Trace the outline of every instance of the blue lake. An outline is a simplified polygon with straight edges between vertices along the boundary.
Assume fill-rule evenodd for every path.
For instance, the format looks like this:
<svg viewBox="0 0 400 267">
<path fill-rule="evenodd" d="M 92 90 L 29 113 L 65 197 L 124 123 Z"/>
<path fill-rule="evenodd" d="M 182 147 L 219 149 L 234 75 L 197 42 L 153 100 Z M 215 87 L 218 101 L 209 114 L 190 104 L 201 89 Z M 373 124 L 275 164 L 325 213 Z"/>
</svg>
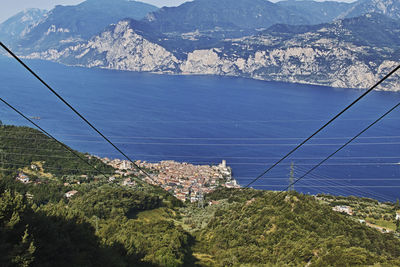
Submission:
<svg viewBox="0 0 400 267">
<path fill-rule="evenodd" d="M 244 186 L 275 162 L 361 94 L 360 90 L 334 88 L 317 86 L 261 81 L 239 78 L 208 76 L 176 76 L 71 67 L 44 61 L 26 60 L 31 67 L 132 158 L 149 161 L 172 160 L 197 164 L 217 164 L 224 158 L 233 169 L 234 177 Z M 295 185 L 296 190 L 308 193 L 324 192 L 339 195 L 356 195 L 376 198 L 382 201 L 395 201 L 400 195 L 400 110 L 396 110 L 364 135 L 308 176 Z M 75 149 L 104 157 L 121 158 L 117 153 L 59 101 L 42 85 L 17 63 L 10 58 L 0 57 L 0 95 L 27 115 L 40 117 L 38 124 Z M 386 92 L 373 92 L 309 143 L 253 185 L 256 189 L 281 190 L 288 186 L 290 165 L 294 163 L 297 178 L 310 168 L 400 101 L 400 93 Z M 0 105 L 0 118 L 5 124 L 30 125 L 4 105 Z M 39 149 L 27 148 L 27 153 L 50 153 Z"/>
</svg>

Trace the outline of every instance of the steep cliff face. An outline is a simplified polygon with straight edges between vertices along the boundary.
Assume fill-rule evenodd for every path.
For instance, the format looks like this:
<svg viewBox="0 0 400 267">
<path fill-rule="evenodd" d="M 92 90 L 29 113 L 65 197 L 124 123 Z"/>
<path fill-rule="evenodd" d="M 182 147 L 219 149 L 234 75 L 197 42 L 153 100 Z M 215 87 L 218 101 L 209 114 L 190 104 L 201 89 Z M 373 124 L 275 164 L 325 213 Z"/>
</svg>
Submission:
<svg viewBox="0 0 400 267">
<path fill-rule="evenodd" d="M 367 51 L 363 50 L 355 51 L 358 48 L 345 43 L 338 47 L 323 46 L 319 47 L 300 47 L 292 46 L 285 48 L 266 51 L 258 51 L 246 58 L 238 57 L 227 57 L 221 54 L 215 49 L 194 51 L 188 55 L 188 60 L 182 63 L 181 68 L 182 73 L 187 74 L 210 74 L 234 76 L 243 76 L 261 80 L 280 81 L 324 85 L 336 87 L 353 88 L 369 88 L 381 78 L 397 66 L 400 60 L 397 61 L 381 59 L 375 62 L 367 62 L 359 57 Z M 399 79 L 391 79 L 391 81 L 384 84 L 378 89 L 383 90 L 400 91 L 400 84 Z"/>
<path fill-rule="evenodd" d="M 186 54 L 186 57 L 179 59 L 171 52 L 160 45 L 150 41 L 134 30 L 133 24 L 128 20 L 121 21 L 87 42 L 60 50 L 50 50 L 40 53 L 32 53 L 29 58 L 39 58 L 57 61 L 65 64 L 92 67 L 98 67 L 122 70 L 140 71 L 181 74 L 201 74 L 239 76 L 263 80 L 292 82 L 354 88 L 368 88 L 386 74 L 400 62 L 400 56 L 395 44 L 400 43 L 400 23 L 378 15 L 367 15 L 360 18 L 356 18 L 337 21 L 333 23 L 314 26 L 293 26 L 277 25 L 258 35 L 234 39 L 227 39 L 210 48 L 194 50 Z M 400 89 L 400 79 L 394 79 L 382 85 L 379 89 L 396 91 Z M 370 34 L 379 36 L 379 38 L 369 38 Z M 363 26 L 363 30 L 358 29 Z"/>
<path fill-rule="evenodd" d="M 122 70 L 155 72 L 176 73 L 179 68 L 179 62 L 174 55 L 162 47 L 147 40 L 142 36 L 136 33 L 130 26 L 129 21 L 122 21 L 85 43 L 72 46 L 60 51 L 54 50 L 50 50 L 43 52 L 30 54 L 28 58 L 38 58 L 56 61 L 71 65 L 76 65 L 90 67 L 98 67 Z"/>
</svg>

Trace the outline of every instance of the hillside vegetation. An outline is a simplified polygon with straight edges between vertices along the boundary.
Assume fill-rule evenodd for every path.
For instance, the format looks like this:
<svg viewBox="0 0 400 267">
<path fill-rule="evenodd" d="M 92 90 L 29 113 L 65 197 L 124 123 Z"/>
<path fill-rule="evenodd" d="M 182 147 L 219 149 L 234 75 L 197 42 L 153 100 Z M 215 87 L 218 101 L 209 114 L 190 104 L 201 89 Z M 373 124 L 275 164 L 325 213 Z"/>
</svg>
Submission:
<svg viewBox="0 0 400 267">
<path fill-rule="evenodd" d="M 43 168 L 44 172 L 53 174 L 58 176 L 67 175 L 100 175 L 99 171 L 104 173 L 113 174 L 113 169 L 95 158 L 88 159 L 85 154 L 75 151 L 80 157 L 86 159 L 88 163 L 93 165 L 100 171 L 95 170 L 86 163 L 75 156 L 61 145 L 44 134 L 32 128 L 25 127 L 9 126 L 8 125 L 0 127 L 0 158 L 2 159 L 0 165 L 9 172 L 15 172 L 23 167 L 30 166 L 34 162 L 43 162 Z"/>
<path fill-rule="evenodd" d="M 228 198 L 233 204 L 217 210 L 207 226 L 196 233 L 199 241 L 197 251 L 211 255 L 215 262 L 213 264 L 221 266 L 245 264 L 252 266 L 258 266 L 267 263 L 278 266 L 289 265 L 303 266 L 307 264 L 311 266 L 344 266 L 384 264 L 400 265 L 400 253 L 399 240 L 390 234 L 382 234 L 341 214 L 334 212 L 328 205 L 322 205 L 311 196 L 294 193 L 263 192 L 251 190 L 234 191 L 230 190 L 223 190 L 212 194 L 209 198 L 214 199 Z"/>
<path fill-rule="evenodd" d="M 295 192 L 283 193 L 245 189 L 220 189 L 206 196 L 206 203 L 212 202 L 203 208 L 193 204 L 184 204 L 160 188 L 141 183 L 137 177 L 129 177 L 138 182 L 135 186 L 123 186 L 118 176 L 114 182 L 98 179 L 84 179 L 79 183 L 64 183 L 66 174 L 52 173 L 50 167 L 61 164 L 49 157 L 36 155 L 25 158 L 24 146 L 9 143 L 5 146 L 5 133 L 16 138 L 39 133 L 29 128 L 7 126 L 0 129 L 3 150 L 9 148 L 18 156 L 6 158 L 10 164 L 14 161 L 29 166 L 39 160 L 46 163 L 44 169 L 52 178 L 39 177 L 41 183 L 35 182 L 24 184 L 15 179 L 20 166 L 15 163 L 0 174 L 0 266 L 214 266 L 396 266 L 400 265 L 400 240 L 392 233 L 383 234 L 345 215 L 333 211 L 331 206 L 344 199 L 330 201 L 328 196 L 317 197 L 300 194 Z M 51 141 L 43 137 L 35 140 L 37 146 L 50 146 Z M 78 192 L 68 199 L 64 193 L 73 189 Z M 382 211 L 389 212 L 388 202 Z M 360 205 L 359 214 L 365 212 Z M 108 166 L 101 166 L 107 171 Z M 76 165 L 76 170 L 82 166 Z"/>
</svg>

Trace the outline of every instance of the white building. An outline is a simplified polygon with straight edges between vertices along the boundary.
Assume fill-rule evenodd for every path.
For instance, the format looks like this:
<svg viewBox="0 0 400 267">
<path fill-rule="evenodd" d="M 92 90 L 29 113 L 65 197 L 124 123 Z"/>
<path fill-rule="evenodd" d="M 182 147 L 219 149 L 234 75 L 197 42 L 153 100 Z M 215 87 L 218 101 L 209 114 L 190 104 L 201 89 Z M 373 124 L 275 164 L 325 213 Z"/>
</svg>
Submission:
<svg viewBox="0 0 400 267">
<path fill-rule="evenodd" d="M 70 191 L 66 193 L 65 194 L 66 199 L 67 198 L 70 198 L 79 192 L 75 190 L 71 190 L 73 191 Z"/>
<path fill-rule="evenodd" d="M 126 178 L 123 182 L 123 184 L 121 185 L 126 186 L 135 186 L 136 184 L 136 182 L 135 181 L 131 181 L 131 180 L 130 178 Z"/>
<path fill-rule="evenodd" d="M 331 208 L 335 211 L 348 214 L 349 215 L 353 215 L 353 211 L 351 207 L 347 206 L 334 206 L 336 207 Z"/>
<path fill-rule="evenodd" d="M 30 182 L 30 178 L 23 173 L 19 173 L 19 174 L 16 179 L 16 180 L 25 184 L 31 183 Z"/>
</svg>

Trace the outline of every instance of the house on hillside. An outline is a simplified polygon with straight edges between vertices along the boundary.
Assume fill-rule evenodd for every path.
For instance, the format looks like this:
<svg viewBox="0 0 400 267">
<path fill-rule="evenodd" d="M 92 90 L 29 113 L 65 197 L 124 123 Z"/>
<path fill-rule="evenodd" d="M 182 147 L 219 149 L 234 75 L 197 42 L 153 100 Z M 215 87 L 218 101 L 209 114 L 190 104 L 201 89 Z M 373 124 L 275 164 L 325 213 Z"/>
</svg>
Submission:
<svg viewBox="0 0 400 267">
<path fill-rule="evenodd" d="M 65 197 L 69 199 L 70 198 L 79 192 L 75 190 L 71 190 L 73 191 L 70 191 L 66 193 L 65 192 Z"/>
<path fill-rule="evenodd" d="M 16 178 L 16 180 L 25 184 L 31 183 L 30 182 L 30 178 L 26 175 L 24 173 L 20 172 Z"/>
<path fill-rule="evenodd" d="M 352 216 L 353 215 L 353 211 L 351 207 L 347 206 L 336 206 L 332 208 L 332 210 L 337 212 L 344 213 L 345 213 Z"/>
<path fill-rule="evenodd" d="M 177 193 L 175 196 L 176 198 L 184 202 L 186 201 L 186 195 L 182 193 Z"/>
<path fill-rule="evenodd" d="M 213 201 L 209 201 L 208 204 L 210 206 L 214 205 L 218 205 L 220 203 L 217 201 L 211 200 Z"/>
<path fill-rule="evenodd" d="M 131 180 L 130 178 L 126 178 L 123 182 L 122 185 L 125 186 L 136 186 L 136 182 Z"/>
<path fill-rule="evenodd" d="M 396 212 L 396 220 L 400 220 L 400 210 Z"/>
</svg>

